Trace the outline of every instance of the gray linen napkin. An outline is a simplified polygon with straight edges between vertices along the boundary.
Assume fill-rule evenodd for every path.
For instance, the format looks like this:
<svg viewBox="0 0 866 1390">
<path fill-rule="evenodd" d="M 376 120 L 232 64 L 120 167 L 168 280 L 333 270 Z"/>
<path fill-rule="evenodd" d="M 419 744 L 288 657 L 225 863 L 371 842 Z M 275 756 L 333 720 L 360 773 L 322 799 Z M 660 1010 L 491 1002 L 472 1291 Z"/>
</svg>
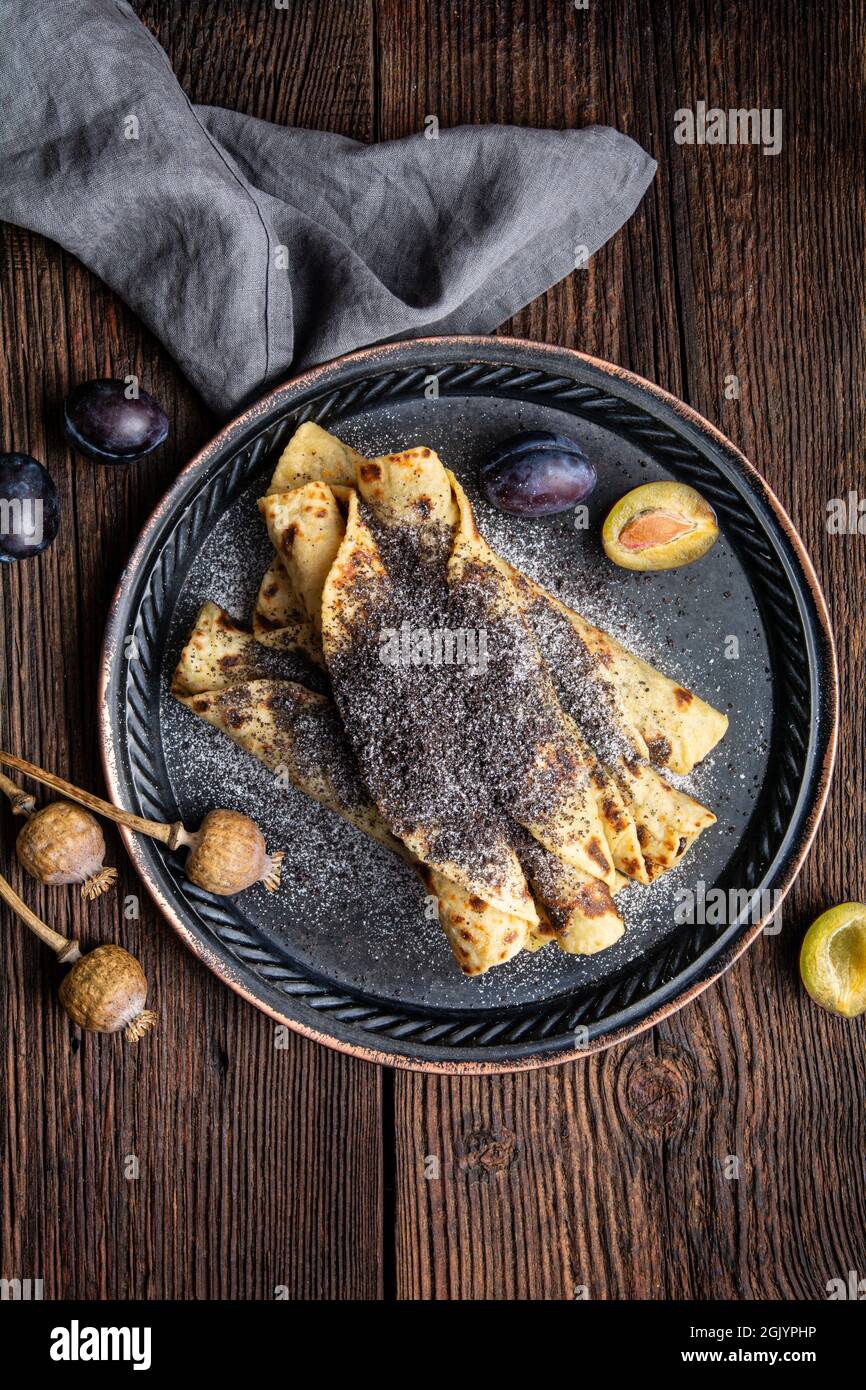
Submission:
<svg viewBox="0 0 866 1390">
<path fill-rule="evenodd" d="M 157 41 L 122 0 L 0 0 L 0 218 L 45 234 L 79 257 L 130 305 L 168 348 L 213 409 L 223 414 L 297 370 L 369 343 L 425 333 L 489 332 L 597 250 L 630 216 L 652 179 L 657 165 L 636 143 L 608 127 L 563 131 L 472 125 L 370 146 L 327 133 L 279 127 L 238 113 L 189 103 Z"/>
</svg>

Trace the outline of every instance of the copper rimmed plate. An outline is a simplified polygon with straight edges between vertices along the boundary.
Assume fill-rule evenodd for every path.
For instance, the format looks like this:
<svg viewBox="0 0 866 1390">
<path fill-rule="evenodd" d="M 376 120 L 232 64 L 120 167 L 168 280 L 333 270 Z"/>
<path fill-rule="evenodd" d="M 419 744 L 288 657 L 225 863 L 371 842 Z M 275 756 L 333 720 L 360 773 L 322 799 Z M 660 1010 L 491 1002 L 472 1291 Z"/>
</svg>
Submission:
<svg viewBox="0 0 866 1390">
<path fill-rule="evenodd" d="M 121 578 L 109 617 L 101 663 L 101 737 L 107 783 L 113 800 L 144 815 L 194 825 L 214 805 L 236 806 L 258 819 L 272 848 L 286 848 L 285 889 L 272 896 L 257 888 L 228 903 L 185 883 L 180 860 L 151 841 L 125 835 L 131 858 L 166 918 L 207 966 L 258 1007 L 310 1038 L 376 1062 L 437 1071 L 501 1071 L 544 1065 L 603 1048 L 657 1022 L 705 989 L 754 939 L 790 887 L 814 836 L 826 801 L 835 750 L 837 699 L 835 656 L 827 612 L 812 566 L 790 520 L 760 475 L 720 433 L 680 402 L 629 372 L 558 347 L 487 337 L 423 339 L 359 352 L 306 373 L 272 392 L 222 430 L 185 468 L 148 521 Z M 646 657 L 730 714 L 730 733 L 689 780 L 689 786 L 719 817 L 673 874 L 648 889 L 628 889 L 626 935 L 614 948 L 591 958 L 568 957 L 551 945 L 470 981 L 462 977 L 413 877 L 381 850 L 288 787 L 169 699 L 168 684 L 185 633 L 205 597 L 245 620 L 269 554 L 255 504 L 290 433 L 311 418 L 371 454 L 422 442 L 436 448 L 476 498 L 479 526 L 499 550 Z M 648 576 L 614 570 L 599 550 L 598 527 L 611 502 L 630 486 L 657 478 L 675 478 L 696 486 L 717 510 L 722 538 L 703 560 L 683 570 Z M 477 465 L 500 439 L 526 427 L 568 432 L 585 446 L 600 474 L 586 526 L 570 514 L 540 521 L 502 517 L 476 496 Z"/>
</svg>

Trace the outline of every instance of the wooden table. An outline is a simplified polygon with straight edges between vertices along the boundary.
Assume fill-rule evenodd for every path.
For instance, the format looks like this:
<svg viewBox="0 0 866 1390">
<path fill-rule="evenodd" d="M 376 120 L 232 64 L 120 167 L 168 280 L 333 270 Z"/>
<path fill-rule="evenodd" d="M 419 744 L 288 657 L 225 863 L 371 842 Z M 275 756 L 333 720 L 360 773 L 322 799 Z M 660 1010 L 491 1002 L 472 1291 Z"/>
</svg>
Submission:
<svg viewBox="0 0 866 1390">
<path fill-rule="evenodd" d="M 803 928 L 823 906 L 864 895 L 864 624 L 866 537 L 827 535 L 826 502 L 864 486 L 864 19 L 858 3 L 590 1 L 586 12 L 563 0 L 303 0 L 212 3 L 142 0 L 135 7 L 165 47 L 191 99 L 374 141 L 418 131 L 431 113 L 444 125 L 488 121 L 559 127 L 608 122 L 632 135 L 659 159 L 658 179 L 629 225 L 591 261 L 501 331 L 580 348 L 656 380 L 719 425 L 765 474 L 802 531 L 826 590 L 839 642 L 845 722 L 830 809 L 785 913 L 782 934 L 761 939 L 719 984 L 653 1032 L 586 1062 L 518 1076 L 456 1080 L 383 1071 L 294 1038 L 287 1051 L 274 1050 L 274 1024 L 237 998 L 185 952 L 146 900 L 139 921 L 123 921 L 117 895 L 83 910 L 74 890 L 40 892 L 13 863 L 13 818 L 1 811 L 2 866 L 36 909 L 88 942 L 122 939 L 144 963 L 161 1016 L 159 1031 L 132 1051 L 116 1040 L 74 1037 L 53 997 L 58 975 L 50 955 L 4 913 L 2 932 L 2 1277 L 43 1278 L 45 1297 L 273 1298 L 450 1298 L 823 1298 L 828 1278 L 866 1275 L 866 1019 L 850 1024 L 821 1013 L 802 993 L 795 964 Z M 99 788 L 94 676 L 107 603 L 135 536 L 158 496 L 216 424 L 162 349 L 113 295 L 55 245 L 9 227 L 2 246 L 2 447 L 30 451 L 47 464 L 62 491 L 62 536 L 38 561 L 2 568 L 2 744 Z M 59 402 L 76 381 L 132 372 L 165 404 L 171 418 L 171 441 L 152 459 L 116 472 L 71 456 L 58 431 Z M 784 145 L 777 158 L 750 147 L 677 145 L 673 112 L 703 99 L 721 106 L 782 108 Z M 124 895 L 140 891 L 117 838 L 109 836 Z M 725 377 L 739 377 L 740 398 L 726 398 Z M 425 1178 L 425 1157 L 437 1157 L 439 1179 Z"/>
</svg>

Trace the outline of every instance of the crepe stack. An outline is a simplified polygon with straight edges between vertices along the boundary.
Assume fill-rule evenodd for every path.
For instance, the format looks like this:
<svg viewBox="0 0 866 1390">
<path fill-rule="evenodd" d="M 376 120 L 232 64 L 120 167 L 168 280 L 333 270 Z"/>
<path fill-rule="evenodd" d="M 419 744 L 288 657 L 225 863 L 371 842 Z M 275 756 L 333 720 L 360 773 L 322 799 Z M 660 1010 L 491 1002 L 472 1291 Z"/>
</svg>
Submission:
<svg viewBox="0 0 866 1390">
<path fill-rule="evenodd" d="M 470 504 L 456 478 L 427 447 L 366 459 L 312 423 L 300 426 L 281 457 L 260 508 L 275 556 L 262 580 L 249 633 L 213 604 L 204 605 L 178 664 L 172 689 L 181 702 L 274 770 L 410 863 L 438 904 L 440 920 L 462 971 L 471 976 L 553 941 L 566 952 L 588 954 L 611 946 L 625 929 L 613 897 L 628 879 L 645 885 L 674 867 L 715 817 L 711 811 L 667 782 L 659 769 L 688 773 L 725 734 L 726 717 L 637 657 L 498 557 L 478 533 Z M 328 675 L 330 698 L 279 676 L 280 652 L 299 651 Z"/>
</svg>

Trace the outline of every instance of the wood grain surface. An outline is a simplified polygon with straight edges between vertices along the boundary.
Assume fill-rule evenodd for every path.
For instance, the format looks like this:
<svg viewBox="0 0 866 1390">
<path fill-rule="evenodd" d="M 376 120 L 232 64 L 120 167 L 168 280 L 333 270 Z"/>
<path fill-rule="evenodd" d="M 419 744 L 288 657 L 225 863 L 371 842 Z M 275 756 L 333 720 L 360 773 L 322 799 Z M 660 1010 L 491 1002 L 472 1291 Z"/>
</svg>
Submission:
<svg viewBox="0 0 866 1390">
<path fill-rule="evenodd" d="M 824 905 L 864 896 L 864 623 L 866 537 L 827 534 L 826 502 L 862 488 L 866 406 L 864 155 L 865 9 L 856 3 L 590 1 L 585 11 L 566 0 L 299 0 L 213 3 L 139 0 L 134 7 L 162 43 L 191 99 L 370 140 L 416 132 L 431 113 L 444 125 L 496 121 L 558 127 L 603 122 L 627 131 L 659 160 L 659 176 L 634 218 L 594 259 L 501 330 L 583 349 L 653 379 L 717 423 L 766 475 L 806 540 L 827 595 L 839 643 L 844 718 L 835 790 L 817 842 L 784 909 L 780 934 L 764 936 L 719 984 L 650 1034 L 585 1062 L 517 1077 L 452 1079 L 383 1072 L 291 1037 L 284 1048 L 271 1021 L 237 999 L 186 953 L 142 896 L 139 918 L 121 919 L 123 897 L 139 893 L 119 841 L 109 833 L 109 861 L 121 866 L 122 892 L 83 910 L 73 890 L 42 892 L 20 875 L 11 848 L 17 822 L 0 810 L 1 869 L 51 924 L 90 943 L 121 938 L 143 962 L 160 1012 L 160 1031 L 132 1052 L 118 1040 L 75 1037 L 53 999 L 58 974 L 48 952 L 2 914 L 0 1277 L 43 1278 L 46 1297 L 566 1299 L 597 1298 L 823 1298 L 828 1279 L 866 1272 L 866 1021 L 843 1023 L 812 1006 L 798 985 L 797 954 L 804 927 Z M 3 744 L 99 790 L 94 673 L 111 590 L 138 530 L 163 488 L 216 424 L 163 350 L 115 297 L 55 244 L 5 227 L 0 258 L 2 448 L 30 451 L 47 464 L 62 493 L 62 535 L 41 558 L 0 574 Z M 134 373 L 165 404 L 171 440 L 153 459 L 117 472 L 75 459 L 62 443 L 57 410 L 70 385 L 86 377 Z M 673 113 L 702 99 L 715 106 L 781 108 L 784 145 L 776 158 L 749 147 L 676 145 Z"/>
</svg>

